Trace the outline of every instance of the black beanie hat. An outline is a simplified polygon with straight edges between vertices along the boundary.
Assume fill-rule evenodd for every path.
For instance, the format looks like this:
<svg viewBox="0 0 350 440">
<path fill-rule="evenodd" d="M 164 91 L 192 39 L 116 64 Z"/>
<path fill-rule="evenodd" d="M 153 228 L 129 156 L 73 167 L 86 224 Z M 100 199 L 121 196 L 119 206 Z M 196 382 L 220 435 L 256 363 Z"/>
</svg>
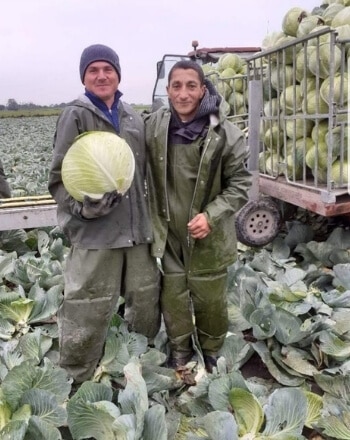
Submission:
<svg viewBox="0 0 350 440">
<path fill-rule="evenodd" d="M 119 62 L 119 58 L 115 51 L 107 46 L 100 44 L 94 44 L 84 49 L 81 56 L 79 69 L 80 73 L 81 81 L 84 82 L 84 78 L 85 72 L 88 66 L 92 63 L 96 61 L 105 61 L 111 64 L 115 69 L 119 77 L 119 82 L 121 79 L 121 70 Z"/>
</svg>

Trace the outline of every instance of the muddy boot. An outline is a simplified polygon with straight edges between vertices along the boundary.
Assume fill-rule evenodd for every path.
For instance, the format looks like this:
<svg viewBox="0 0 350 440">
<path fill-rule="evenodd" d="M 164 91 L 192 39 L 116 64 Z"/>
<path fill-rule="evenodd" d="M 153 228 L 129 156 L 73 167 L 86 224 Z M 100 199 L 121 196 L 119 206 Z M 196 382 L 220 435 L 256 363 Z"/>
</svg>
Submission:
<svg viewBox="0 0 350 440">
<path fill-rule="evenodd" d="M 172 368 L 176 370 L 183 367 L 189 362 L 190 362 L 193 356 L 193 352 L 186 353 L 174 352 L 170 355 L 170 356 L 167 362 L 167 364 L 168 368 Z"/>
<path fill-rule="evenodd" d="M 217 365 L 217 357 L 207 355 L 203 355 L 204 359 L 205 368 L 208 373 L 212 373 L 214 366 L 216 369 Z"/>
</svg>

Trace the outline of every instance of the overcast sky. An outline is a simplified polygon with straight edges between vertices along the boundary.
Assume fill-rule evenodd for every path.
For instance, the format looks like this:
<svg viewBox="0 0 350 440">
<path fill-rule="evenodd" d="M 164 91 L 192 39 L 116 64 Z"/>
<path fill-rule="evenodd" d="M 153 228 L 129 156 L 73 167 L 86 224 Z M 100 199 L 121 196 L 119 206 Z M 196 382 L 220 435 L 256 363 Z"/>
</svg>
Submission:
<svg viewBox="0 0 350 440">
<path fill-rule="evenodd" d="M 314 7 L 319 6 L 322 0 L 149 0 L 11 0 L 2 2 L 0 21 L 0 59 L 1 69 L 0 104 L 7 104 L 8 99 L 13 98 L 19 103 L 32 103 L 46 105 L 71 101 L 84 90 L 79 78 L 78 66 L 82 50 L 90 44 L 99 43 L 108 45 L 115 49 L 121 59 L 122 81 L 120 85 L 124 100 L 130 103 L 150 104 L 156 71 L 156 63 L 165 54 L 185 54 L 192 49 L 191 41 L 197 39 L 200 47 L 235 46 L 260 46 L 264 37 L 271 32 L 280 31 L 284 15 L 292 7 L 299 6 L 311 12 Z"/>
</svg>

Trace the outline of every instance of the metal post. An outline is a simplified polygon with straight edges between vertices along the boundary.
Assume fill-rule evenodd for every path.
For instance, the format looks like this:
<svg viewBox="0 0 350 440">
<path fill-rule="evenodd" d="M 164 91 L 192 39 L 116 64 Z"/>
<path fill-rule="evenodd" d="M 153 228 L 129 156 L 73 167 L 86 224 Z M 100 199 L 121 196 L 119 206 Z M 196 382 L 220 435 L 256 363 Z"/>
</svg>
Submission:
<svg viewBox="0 0 350 440">
<path fill-rule="evenodd" d="M 250 154 L 247 165 L 249 170 L 252 174 L 253 178 L 252 185 L 250 191 L 249 198 L 251 201 L 255 201 L 259 199 L 259 163 L 260 141 L 260 122 L 262 107 L 262 85 L 260 80 L 254 79 L 249 81 L 249 93 L 248 134 L 248 143 Z"/>
</svg>

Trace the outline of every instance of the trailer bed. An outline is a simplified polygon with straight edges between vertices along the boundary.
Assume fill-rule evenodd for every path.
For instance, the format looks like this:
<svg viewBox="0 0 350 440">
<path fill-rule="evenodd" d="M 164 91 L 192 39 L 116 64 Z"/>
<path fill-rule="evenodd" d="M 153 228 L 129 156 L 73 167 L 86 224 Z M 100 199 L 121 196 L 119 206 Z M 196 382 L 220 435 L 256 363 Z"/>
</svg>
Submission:
<svg viewBox="0 0 350 440">
<path fill-rule="evenodd" d="M 335 189 L 330 193 L 326 191 L 326 185 L 324 185 L 324 189 L 320 188 L 318 190 L 311 188 L 304 188 L 295 184 L 288 183 L 285 178 L 281 176 L 276 179 L 272 179 L 262 175 L 259 178 L 259 189 L 261 193 L 271 197 L 300 207 L 326 217 L 332 217 L 350 214 L 350 197 L 348 193 L 344 188 L 340 189 Z"/>
<path fill-rule="evenodd" d="M 20 197 L 8 199 L 0 199 L 0 231 L 20 229 L 29 229 L 41 227 L 57 226 L 57 217 L 56 213 L 57 207 L 56 202 L 49 196 L 45 195 L 43 196 L 36 196 Z"/>
</svg>

